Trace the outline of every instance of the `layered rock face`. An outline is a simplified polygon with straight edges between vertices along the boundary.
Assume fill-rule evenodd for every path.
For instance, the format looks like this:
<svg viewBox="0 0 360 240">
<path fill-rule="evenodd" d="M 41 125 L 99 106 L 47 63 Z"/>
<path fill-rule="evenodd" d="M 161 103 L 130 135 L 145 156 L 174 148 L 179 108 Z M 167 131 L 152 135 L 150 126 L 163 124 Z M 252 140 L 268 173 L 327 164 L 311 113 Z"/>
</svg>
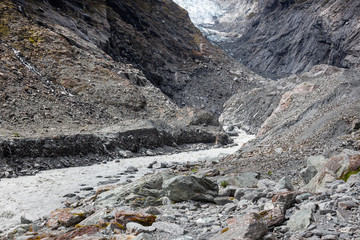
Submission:
<svg viewBox="0 0 360 240">
<path fill-rule="evenodd" d="M 205 34 L 245 65 L 254 71 L 264 76 L 275 78 L 283 77 L 309 70 L 316 64 L 327 64 L 335 66 L 355 69 L 359 67 L 360 48 L 359 21 L 360 2 L 353 1 L 336 0 L 332 1 L 324 0 L 320 1 L 312 0 L 301 1 L 293 0 L 268 0 L 262 1 L 242 0 L 238 1 L 230 0 L 214 0 L 221 8 L 214 14 L 215 20 L 212 24 L 198 23 L 202 28 Z M 190 5 L 186 3 L 184 7 Z M 183 3 L 187 1 L 179 1 Z"/>
</svg>

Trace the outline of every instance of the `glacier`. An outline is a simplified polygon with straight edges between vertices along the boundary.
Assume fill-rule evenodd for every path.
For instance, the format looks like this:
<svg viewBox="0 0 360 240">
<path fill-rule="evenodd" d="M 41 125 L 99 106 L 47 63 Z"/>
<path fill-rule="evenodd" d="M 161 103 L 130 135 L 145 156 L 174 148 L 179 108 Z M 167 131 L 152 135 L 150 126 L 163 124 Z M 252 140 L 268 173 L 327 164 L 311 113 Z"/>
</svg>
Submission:
<svg viewBox="0 0 360 240">
<path fill-rule="evenodd" d="M 211 25 L 215 24 L 216 19 L 221 16 L 226 12 L 219 4 L 213 1 L 209 0 L 174 0 L 174 2 L 183 8 L 188 11 L 190 19 L 191 19 L 193 23 L 197 26 L 207 25 Z"/>
</svg>

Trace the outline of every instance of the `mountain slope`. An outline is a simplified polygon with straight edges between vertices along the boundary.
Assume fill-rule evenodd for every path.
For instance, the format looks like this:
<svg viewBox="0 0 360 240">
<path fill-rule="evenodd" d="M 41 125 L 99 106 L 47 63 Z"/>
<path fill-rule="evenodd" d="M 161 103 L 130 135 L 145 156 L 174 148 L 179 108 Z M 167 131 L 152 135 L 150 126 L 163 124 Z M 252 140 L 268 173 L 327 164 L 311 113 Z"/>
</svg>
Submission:
<svg viewBox="0 0 360 240">
<path fill-rule="evenodd" d="M 353 69 L 359 68 L 360 60 L 360 27 L 359 23 L 360 1 L 334 0 L 267 0 L 263 1 L 243 0 L 238 1 L 232 0 L 211 0 L 220 7 L 213 13 L 214 19 L 212 24 L 197 22 L 207 36 L 245 65 L 254 71 L 266 77 L 278 78 L 309 71 L 314 65 L 324 64 Z M 191 0 L 180 1 L 186 9 L 193 10 Z M 195 11 L 191 13 L 196 17 L 199 13 Z M 202 2 L 196 2 L 200 7 Z"/>
<path fill-rule="evenodd" d="M 159 119 L 185 125 L 190 123 L 207 124 L 215 121 L 210 114 L 189 108 L 193 106 L 219 115 L 223 104 L 238 88 L 256 85 L 256 82 L 247 81 L 258 77 L 204 39 L 188 18 L 187 13 L 171 1 L 100 1 L 11 1 L 7 0 L 0 3 L 1 67 L 1 86 L 0 91 L 2 136 L 31 134 L 40 136 L 49 135 L 53 132 L 66 133 L 87 131 L 131 119 Z"/>
</svg>

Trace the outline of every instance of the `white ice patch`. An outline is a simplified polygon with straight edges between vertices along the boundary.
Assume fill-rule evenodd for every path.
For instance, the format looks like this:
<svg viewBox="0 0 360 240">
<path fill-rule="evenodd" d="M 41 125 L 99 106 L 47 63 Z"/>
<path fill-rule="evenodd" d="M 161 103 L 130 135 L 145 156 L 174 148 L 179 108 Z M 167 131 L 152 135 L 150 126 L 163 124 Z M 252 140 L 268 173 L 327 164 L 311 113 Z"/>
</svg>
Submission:
<svg viewBox="0 0 360 240">
<path fill-rule="evenodd" d="M 225 13 L 225 10 L 222 9 L 220 5 L 210 0 L 175 0 L 173 1 L 186 10 L 187 10 L 192 21 L 195 25 L 205 25 L 210 24 L 210 25 L 214 24 L 216 19 Z"/>
</svg>

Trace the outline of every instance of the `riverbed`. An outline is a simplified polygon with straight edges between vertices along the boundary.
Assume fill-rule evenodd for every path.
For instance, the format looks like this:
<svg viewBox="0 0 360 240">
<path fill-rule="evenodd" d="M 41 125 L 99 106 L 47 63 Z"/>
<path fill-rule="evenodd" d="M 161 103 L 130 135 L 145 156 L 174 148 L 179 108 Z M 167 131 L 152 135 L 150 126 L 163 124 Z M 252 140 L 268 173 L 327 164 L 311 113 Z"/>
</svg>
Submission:
<svg viewBox="0 0 360 240">
<path fill-rule="evenodd" d="M 148 168 L 149 164 L 155 161 L 159 163 L 169 163 L 176 162 L 180 163 L 204 160 L 216 160 L 233 153 L 239 149 L 244 144 L 255 137 L 241 132 L 235 140 L 237 146 L 225 148 L 213 148 L 206 150 L 184 152 L 175 154 L 119 159 L 106 163 L 83 167 L 77 167 L 44 171 L 32 176 L 24 176 L 16 178 L 4 179 L 0 179 L 0 232 L 4 231 L 20 223 L 21 216 L 33 221 L 44 216 L 57 208 L 64 208 L 65 195 L 70 194 L 75 194 L 80 197 L 84 197 L 94 191 L 103 184 L 107 184 L 113 182 L 117 184 L 129 181 L 133 181 L 154 170 Z M 138 171 L 130 174 L 124 172 L 129 166 L 137 167 Z"/>
</svg>

